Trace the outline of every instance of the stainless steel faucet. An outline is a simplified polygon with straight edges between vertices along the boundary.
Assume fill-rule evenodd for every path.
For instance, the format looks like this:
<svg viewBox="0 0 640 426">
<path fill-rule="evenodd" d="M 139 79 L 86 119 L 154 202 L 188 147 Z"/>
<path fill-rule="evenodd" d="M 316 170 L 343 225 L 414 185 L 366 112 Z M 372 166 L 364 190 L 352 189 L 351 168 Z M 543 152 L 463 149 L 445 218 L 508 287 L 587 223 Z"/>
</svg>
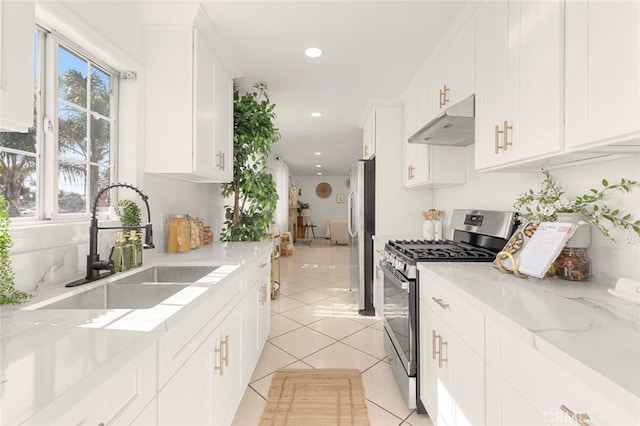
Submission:
<svg viewBox="0 0 640 426">
<path fill-rule="evenodd" d="M 150 249 L 155 247 L 153 243 L 153 235 L 150 211 L 148 201 L 148 196 L 139 189 L 131 185 L 124 183 L 116 183 L 108 186 L 100 190 L 97 194 L 94 200 L 92 210 L 92 216 L 90 224 L 89 253 L 87 256 L 86 270 L 86 274 L 85 278 L 66 284 L 65 287 L 73 287 L 101 279 L 115 273 L 113 262 L 112 260 L 101 260 L 98 251 L 98 231 L 102 229 L 144 229 L 145 236 L 144 249 Z M 96 216 L 97 208 L 97 204 L 102 194 L 107 191 L 117 187 L 128 188 L 133 190 L 141 197 L 145 204 L 147 212 L 148 218 L 147 224 L 142 227 L 125 226 L 107 227 L 98 227 L 98 221 Z M 100 271 L 109 271 L 101 275 Z"/>
</svg>

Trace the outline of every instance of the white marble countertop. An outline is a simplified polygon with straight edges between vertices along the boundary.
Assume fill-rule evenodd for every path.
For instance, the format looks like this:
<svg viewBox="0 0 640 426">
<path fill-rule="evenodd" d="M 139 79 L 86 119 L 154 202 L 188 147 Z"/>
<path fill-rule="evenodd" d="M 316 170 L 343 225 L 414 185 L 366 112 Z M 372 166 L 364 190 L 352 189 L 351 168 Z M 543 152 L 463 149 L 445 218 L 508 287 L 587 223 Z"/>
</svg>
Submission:
<svg viewBox="0 0 640 426">
<path fill-rule="evenodd" d="M 451 290 L 479 309 L 489 318 L 511 332 L 534 349 L 580 379 L 585 383 L 633 412 L 637 412 L 640 395 L 640 305 L 613 297 L 607 293 L 607 285 L 596 282 L 573 282 L 554 278 L 537 279 L 533 278 L 521 279 L 509 274 L 505 274 L 485 263 L 419 263 L 420 285 L 428 285 L 429 274 L 434 274 L 451 284 Z"/>
<path fill-rule="evenodd" d="M 3 409 L 0 424 L 12 424 L 22 421 L 43 408 L 76 385 L 93 376 L 102 376 L 114 372 L 159 337 L 193 309 L 215 294 L 219 288 L 217 284 L 241 273 L 241 265 L 259 255 L 269 254 L 272 246 L 270 240 L 265 242 L 217 243 L 184 254 L 147 254 L 143 268 L 154 265 L 183 264 L 220 267 L 174 295 L 170 303 L 162 303 L 148 309 L 104 309 L 82 310 L 48 309 L 28 310 L 24 308 L 50 298 L 83 291 L 101 284 L 94 283 L 69 289 L 61 285 L 36 294 L 29 304 L 16 307 L 2 307 L 0 321 L 0 352 L 1 356 L 0 385 L 0 402 L 11 410 Z"/>
</svg>

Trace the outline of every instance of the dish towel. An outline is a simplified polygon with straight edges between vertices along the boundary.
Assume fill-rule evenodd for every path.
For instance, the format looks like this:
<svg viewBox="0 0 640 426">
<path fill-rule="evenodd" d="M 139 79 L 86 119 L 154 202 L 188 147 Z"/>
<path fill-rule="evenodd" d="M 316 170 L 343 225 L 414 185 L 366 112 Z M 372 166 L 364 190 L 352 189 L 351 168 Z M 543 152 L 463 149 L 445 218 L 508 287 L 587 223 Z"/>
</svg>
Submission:
<svg viewBox="0 0 640 426">
<path fill-rule="evenodd" d="M 622 299 L 639 304 L 640 304 L 640 281 L 629 278 L 623 278 L 618 279 L 614 289 L 608 289 L 609 294 Z"/>
</svg>

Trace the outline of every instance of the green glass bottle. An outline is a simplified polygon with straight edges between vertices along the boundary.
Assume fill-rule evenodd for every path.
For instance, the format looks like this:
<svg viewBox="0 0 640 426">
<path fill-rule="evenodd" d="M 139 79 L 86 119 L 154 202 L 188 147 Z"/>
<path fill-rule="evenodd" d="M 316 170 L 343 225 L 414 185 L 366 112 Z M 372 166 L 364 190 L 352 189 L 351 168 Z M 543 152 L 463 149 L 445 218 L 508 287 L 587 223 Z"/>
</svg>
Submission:
<svg viewBox="0 0 640 426">
<path fill-rule="evenodd" d="M 134 268 L 142 266 L 142 256 L 143 252 L 142 247 L 142 243 L 140 237 L 141 234 L 133 230 L 130 232 L 129 241 L 133 244 L 132 259 L 132 268 Z"/>
<path fill-rule="evenodd" d="M 110 259 L 114 262 L 114 270 L 117 272 L 121 272 L 125 270 L 124 246 L 125 242 L 123 232 L 117 232 L 116 237 L 115 244 L 111 253 Z"/>
<path fill-rule="evenodd" d="M 133 263 L 133 255 L 135 248 L 133 244 L 128 237 L 131 234 L 127 234 L 127 237 L 124 244 L 123 249 L 123 256 L 124 260 L 125 270 L 131 269 L 135 267 Z"/>
</svg>

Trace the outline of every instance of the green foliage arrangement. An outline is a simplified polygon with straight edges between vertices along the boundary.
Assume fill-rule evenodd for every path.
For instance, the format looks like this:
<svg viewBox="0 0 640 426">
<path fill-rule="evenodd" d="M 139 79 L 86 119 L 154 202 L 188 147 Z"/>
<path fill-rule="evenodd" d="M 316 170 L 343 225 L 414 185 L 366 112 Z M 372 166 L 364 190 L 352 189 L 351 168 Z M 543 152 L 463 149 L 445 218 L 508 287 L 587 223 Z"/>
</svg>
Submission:
<svg viewBox="0 0 640 426">
<path fill-rule="evenodd" d="M 301 214 L 302 210 L 311 208 L 310 207 L 310 204 L 302 201 L 298 200 L 298 204 L 297 209 L 299 215 Z"/>
<path fill-rule="evenodd" d="M 15 276 L 12 267 L 11 261 L 9 257 L 9 251 L 13 244 L 9 232 L 9 216 L 6 202 L 4 196 L 0 195 L 0 304 L 18 304 L 24 302 L 32 296 L 27 293 L 17 290 L 14 283 Z"/>
<path fill-rule="evenodd" d="M 278 198 L 276 186 L 272 176 L 267 170 L 266 161 L 271 149 L 271 145 L 279 140 L 280 134 L 274 123 L 275 115 L 274 111 L 275 105 L 269 101 L 266 84 L 260 83 L 254 86 L 255 91 L 248 92 L 240 96 L 238 90 L 234 90 L 234 170 L 233 181 L 222 185 L 222 197 L 233 197 L 233 206 L 226 205 L 224 225 L 221 234 L 221 241 L 258 241 L 267 237 L 273 218 Z"/>
<path fill-rule="evenodd" d="M 141 211 L 138 205 L 134 202 L 130 200 L 119 200 L 115 208 L 115 213 L 120 220 L 123 226 L 128 226 L 139 227 L 141 223 Z"/>
<path fill-rule="evenodd" d="M 631 229 L 640 235 L 640 220 L 633 221 L 631 214 L 622 212 L 617 209 L 611 209 L 604 203 L 604 199 L 613 191 L 628 193 L 634 188 L 640 187 L 640 183 L 622 178 L 619 183 L 611 184 L 604 178 L 601 182 L 601 188 L 591 190 L 586 194 L 570 199 L 565 196 L 565 191 L 556 183 L 556 179 L 548 171 L 543 169 L 544 179 L 540 190 L 535 192 L 531 189 L 519 195 L 513 206 L 519 212 L 521 222 L 532 221 L 555 221 L 558 213 L 580 213 L 595 226 L 606 238 L 613 239 L 608 229 L 605 225 L 604 220 L 608 221 L 613 227 L 627 229 Z"/>
</svg>

